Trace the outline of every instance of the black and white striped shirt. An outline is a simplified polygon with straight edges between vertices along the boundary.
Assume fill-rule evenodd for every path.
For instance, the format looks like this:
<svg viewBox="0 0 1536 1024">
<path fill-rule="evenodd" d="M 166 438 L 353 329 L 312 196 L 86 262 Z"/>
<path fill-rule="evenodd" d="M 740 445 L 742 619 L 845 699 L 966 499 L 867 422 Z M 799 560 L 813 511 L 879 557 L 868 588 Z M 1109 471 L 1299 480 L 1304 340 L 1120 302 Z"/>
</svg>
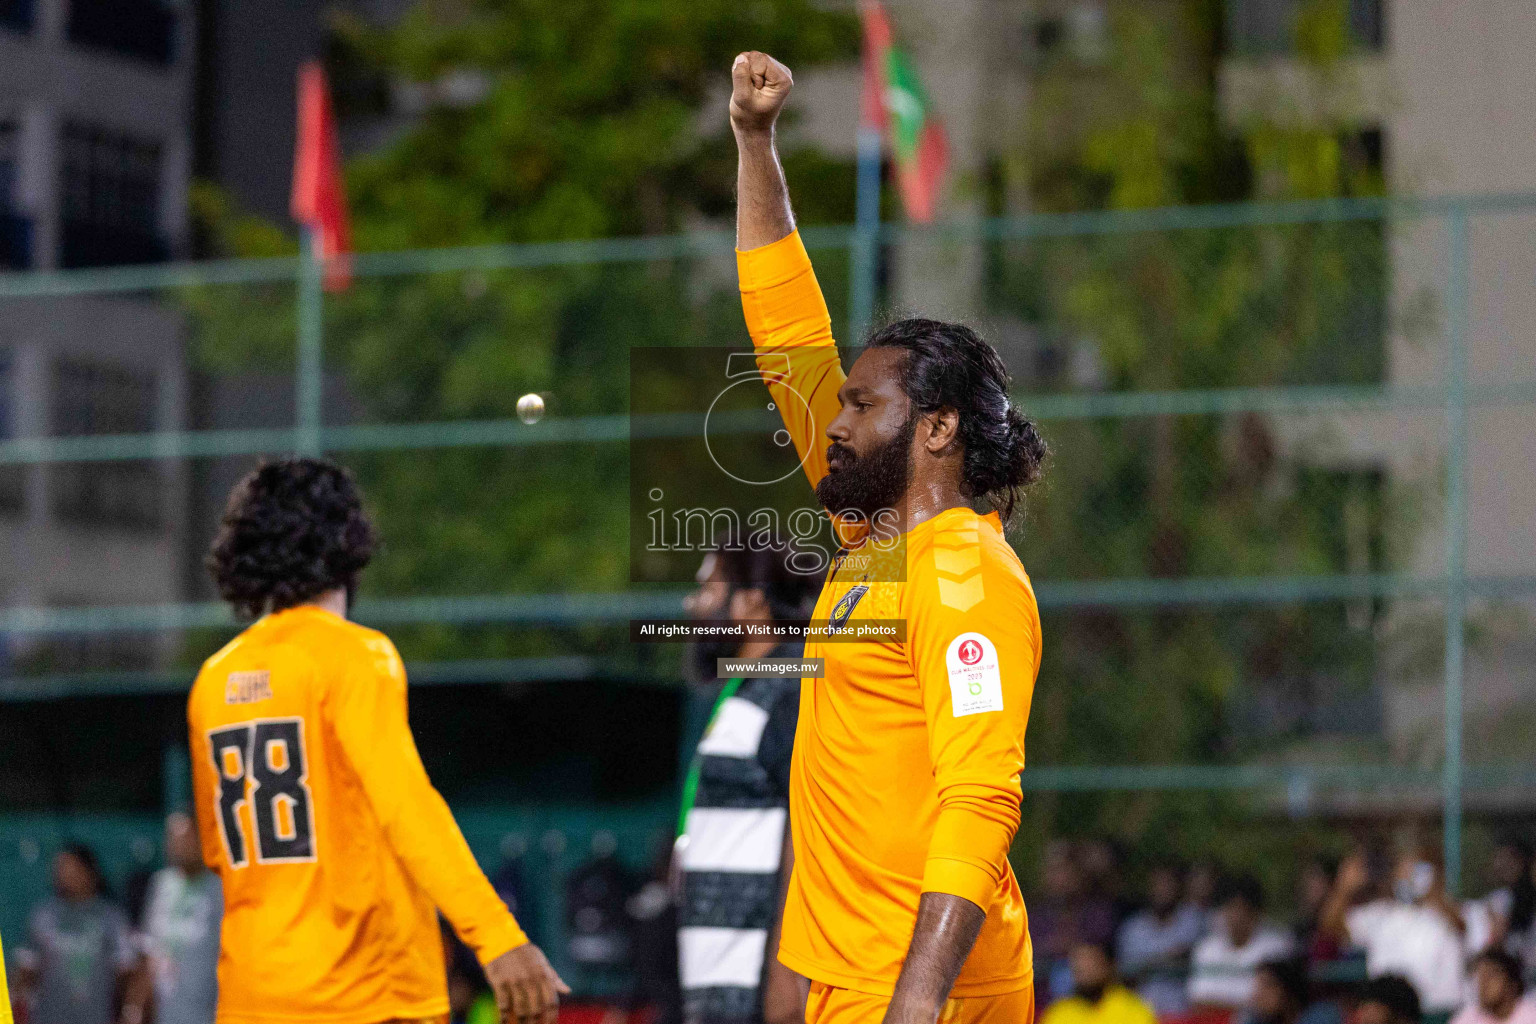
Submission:
<svg viewBox="0 0 1536 1024">
<path fill-rule="evenodd" d="M 749 678 L 722 705 L 699 745 L 700 773 L 695 802 L 686 819 L 679 937 L 680 971 L 688 1024 L 756 1024 L 762 1020 L 761 984 L 766 965 L 766 942 L 778 909 L 782 850 L 787 827 L 789 774 L 799 702 L 799 679 Z M 787 647 L 771 653 L 778 658 L 799 656 Z"/>
</svg>

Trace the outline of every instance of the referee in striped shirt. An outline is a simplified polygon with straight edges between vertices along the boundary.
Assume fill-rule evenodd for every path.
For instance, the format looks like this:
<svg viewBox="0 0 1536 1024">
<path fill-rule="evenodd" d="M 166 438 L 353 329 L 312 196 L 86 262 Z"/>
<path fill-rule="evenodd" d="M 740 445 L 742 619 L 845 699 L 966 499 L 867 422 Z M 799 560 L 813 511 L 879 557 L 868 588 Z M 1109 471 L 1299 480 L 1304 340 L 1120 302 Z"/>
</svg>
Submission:
<svg viewBox="0 0 1536 1024">
<path fill-rule="evenodd" d="M 679 959 L 686 1024 L 784 1024 L 803 1021 L 803 979 L 776 960 L 785 889 L 793 861 L 788 825 L 789 771 L 799 705 L 800 676 L 716 678 L 717 659 L 800 659 L 804 643 L 757 639 L 696 644 L 693 649 L 699 678 L 712 681 L 717 701 L 685 784 L 680 841 Z M 794 550 L 776 543 L 761 551 L 723 549 L 706 556 L 697 576 L 700 586 L 687 604 L 695 618 L 750 622 L 806 623 L 813 607 L 821 579 L 795 573 L 788 562 Z"/>
</svg>

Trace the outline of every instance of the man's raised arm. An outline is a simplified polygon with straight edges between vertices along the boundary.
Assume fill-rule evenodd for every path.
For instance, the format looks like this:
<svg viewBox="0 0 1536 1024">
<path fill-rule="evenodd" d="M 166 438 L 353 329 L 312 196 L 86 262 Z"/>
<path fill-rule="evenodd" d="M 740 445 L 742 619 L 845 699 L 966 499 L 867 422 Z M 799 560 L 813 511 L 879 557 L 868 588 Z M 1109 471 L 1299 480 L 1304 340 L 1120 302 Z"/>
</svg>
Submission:
<svg viewBox="0 0 1536 1024">
<path fill-rule="evenodd" d="M 794 83 L 789 69 L 766 54 L 754 51 L 738 55 L 732 67 L 733 88 L 730 109 L 731 124 L 737 141 L 739 157 L 737 191 L 737 248 L 745 252 L 781 240 L 795 231 L 787 186 L 775 146 L 775 123 Z"/>
<path fill-rule="evenodd" d="M 838 392 L 845 378 L 833 340 L 830 316 L 804 247 L 796 231 L 786 183 L 776 150 L 773 129 L 793 84 L 789 70 L 765 53 L 751 52 L 738 55 L 732 69 L 733 85 L 730 114 L 739 152 L 738 176 L 737 261 L 744 315 L 757 355 L 758 366 L 802 461 L 809 482 L 814 487 L 827 472 L 825 427 L 839 414 Z"/>
</svg>

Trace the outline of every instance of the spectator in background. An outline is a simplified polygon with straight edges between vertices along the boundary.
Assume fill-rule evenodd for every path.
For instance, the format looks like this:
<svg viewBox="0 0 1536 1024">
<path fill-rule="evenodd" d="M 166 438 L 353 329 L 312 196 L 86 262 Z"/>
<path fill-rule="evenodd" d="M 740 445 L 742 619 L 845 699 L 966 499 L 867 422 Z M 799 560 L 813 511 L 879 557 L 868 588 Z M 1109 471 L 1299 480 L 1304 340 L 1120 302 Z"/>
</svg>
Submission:
<svg viewBox="0 0 1536 1024">
<path fill-rule="evenodd" d="M 147 997 L 126 916 L 118 906 L 105 898 L 103 881 L 94 851 L 82 844 L 71 843 L 58 853 L 53 864 L 54 895 L 35 908 L 29 920 L 28 945 L 19 952 L 20 988 L 31 997 L 30 1024 L 109 1024 L 118 1019 L 124 1024 L 141 1024 Z"/>
<path fill-rule="evenodd" d="M 1185 903 L 1200 915 L 1203 937 L 1215 927 L 1217 914 L 1216 907 L 1217 890 L 1220 882 L 1220 870 L 1213 861 L 1204 860 L 1195 862 L 1188 871 L 1185 883 Z"/>
<path fill-rule="evenodd" d="M 1423 1017 L 1419 996 L 1413 985 L 1401 975 L 1389 974 L 1371 978 L 1361 990 L 1353 1024 L 1421 1024 Z"/>
<path fill-rule="evenodd" d="M 1339 940 L 1320 928 L 1322 914 L 1332 890 L 1337 871 L 1337 861 L 1320 856 L 1310 858 L 1304 865 L 1298 878 L 1297 887 L 1298 913 L 1295 930 L 1296 948 L 1305 955 L 1309 964 L 1324 963 L 1338 959 L 1343 952 Z"/>
<path fill-rule="evenodd" d="M 1079 943 L 1104 944 L 1114 940 L 1113 910 L 1107 903 L 1091 898 L 1086 890 L 1086 880 L 1079 866 L 1072 845 L 1065 841 L 1054 841 L 1046 847 L 1042 876 L 1044 894 L 1029 903 L 1029 920 L 1035 963 L 1036 1006 L 1042 1008 L 1071 993 L 1073 984 L 1070 966 L 1070 953 Z"/>
<path fill-rule="evenodd" d="M 1156 1024 L 1156 1015 L 1148 1004 L 1117 981 L 1113 951 L 1109 943 L 1078 942 L 1068 951 L 1073 990 L 1071 995 L 1054 1003 L 1045 1011 L 1040 1024 Z"/>
<path fill-rule="evenodd" d="M 1189 1009 L 1187 990 L 1190 957 L 1195 945 L 1202 937 L 1202 915 L 1192 906 L 1180 902 L 1182 882 L 1180 867 L 1174 863 L 1164 862 L 1153 867 L 1148 876 L 1148 903 L 1145 909 L 1130 918 L 1121 926 L 1117 938 L 1119 966 L 1122 975 L 1152 1007 L 1159 1016 L 1182 1014 Z"/>
<path fill-rule="evenodd" d="M 1536 1001 L 1524 997 L 1525 990 L 1522 965 L 1516 957 L 1503 949 L 1488 949 L 1477 955 L 1472 964 L 1474 999 L 1452 1019 L 1452 1024 L 1536 1024 Z"/>
<path fill-rule="evenodd" d="M 1316 1002 L 1312 1000 L 1307 961 L 1302 956 L 1264 961 L 1255 971 L 1253 996 L 1240 1024 L 1342 1024 L 1342 1016 L 1336 1004 L 1329 1002 Z"/>
<path fill-rule="evenodd" d="M 1086 889 L 1090 901 L 1108 908 L 1111 924 L 1111 936 L 1136 911 L 1136 906 L 1126 895 L 1123 882 L 1123 858 L 1121 849 L 1114 840 L 1104 837 L 1096 837 L 1083 842 L 1078 856 L 1083 868 Z"/>
<path fill-rule="evenodd" d="M 1189 985 L 1189 1001 L 1199 1008 L 1237 1010 L 1249 1005 L 1253 997 L 1256 970 L 1263 962 L 1288 956 L 1292 947 L 1290 937 L 1281 929 L 1263 920 L 1264 900 L 1262 886 L 1256 878 L 1244 875 L 1228 880 L 1220 889 L 1218 921 L 1212 932 L 1195 947 Z"/>
<path fill-rule="evenodd" d="M 1463 1002 L 1465 982 L 1461 918 L 1445 889 L 1443 874 L 1436 854 L 1426 849 L 1406 851 L 1396 859 L 1392 872 L 1392 897 L 1359 902 L 1371 882 L 1366 858 L 1359 852 L 1342 862 L 1335 885 L 1321 919 L 1322 930 L 1340 940 L 1350 942 L 1364 950 L 1368 975 L 1374 978 L 1390 974 L 1402 975 L 1415 988 L 1424 1013 L 1447 1014 L 1456 1010 Z"/>
<path fill-rule="evenodd" d="M 1496 888 L 1481 900 L 1468 901 L 1462 909 L 1466 927 L 1466 948 L 1473 953 L 1492 948 L 1504 948 L 1527 962 L 1532 959 L 1533 921 L 1536 917 L 1536 883 L 1532 877 L 1532 850 L 1529 844 L 1517 837 L 1505 836 L 1495 848 L 1490 863 L 1490 872 Z"/>
<path fill-rule="evenodd" d="M 174 813 L 167 817 L 165 844 L 168 866 L 157 872 L 149 882 L 143 924 L 144 946 L 152 980 L 155 1009 L 155 1024 L 213 1024 L 217 1002 L 217 970 L 223 902 L 222 888 L 218 876 L 209 871 L 204 863 L 194 821 L 186 813 Z"/>
</svg>

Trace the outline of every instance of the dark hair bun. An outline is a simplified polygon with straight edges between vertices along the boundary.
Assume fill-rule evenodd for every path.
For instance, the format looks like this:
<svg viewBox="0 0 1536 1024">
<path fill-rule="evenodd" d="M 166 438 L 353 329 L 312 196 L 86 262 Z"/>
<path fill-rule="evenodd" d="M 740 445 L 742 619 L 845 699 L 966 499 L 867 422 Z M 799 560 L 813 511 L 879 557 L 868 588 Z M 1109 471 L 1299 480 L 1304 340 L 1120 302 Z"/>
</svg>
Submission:
<svg viewBox="0 0 1536 1024">
<path fill-rule="evenodd" d="M 1034 423 L 1015 408 L 1010 408 L 1007 417 L 1009 432 L 1009 465 L 1011 473 L 1010 486 L 1026 487 L 1038 481 L 1043 473 L 1044 464 L 1049 452 L 1048 445 L 1038 431 Z"/>
<path fill-rule="evenodd" d="M 1031 420 L 1010 405 L 1001 417 L 990 420 L 973 414 L 968 420 L 962 415 L 961 437 L 966 451 L 965 470 L 967 484 L 974 494 L 1000 496 L 1005 510 L 1010 514 L 1018 491 L 1036 482 L 1042 474 L 1048 447 Z"/>
</svg>

